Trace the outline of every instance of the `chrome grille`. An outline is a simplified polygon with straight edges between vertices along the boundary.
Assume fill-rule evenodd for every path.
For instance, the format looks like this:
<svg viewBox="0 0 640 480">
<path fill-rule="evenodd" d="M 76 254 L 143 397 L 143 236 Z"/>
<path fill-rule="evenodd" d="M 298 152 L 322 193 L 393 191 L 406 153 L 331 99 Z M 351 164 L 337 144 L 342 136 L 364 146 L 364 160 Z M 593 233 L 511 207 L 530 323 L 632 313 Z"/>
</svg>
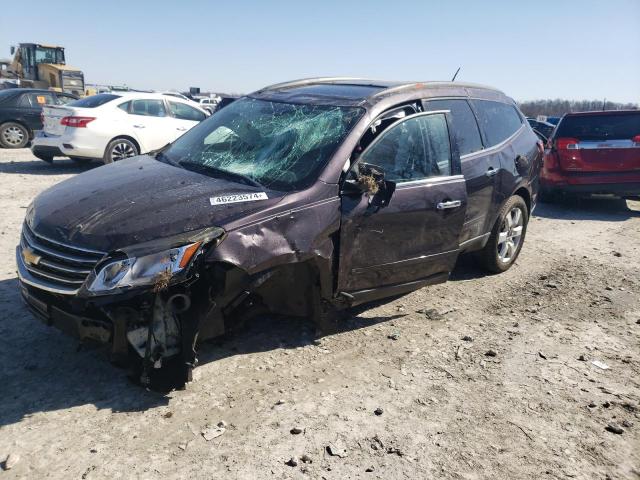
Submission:
<svg viewBox="0 0 640 480">
<path fill-rule="evenodd" d="M 57 242 L 35 233 L 24 223 L 22 232 L 20 248 L 24 267 L 33 278 L 31 283 L 37 283 L 38 280 L 42 281 L 41 287 L 47 289 L 54 285 L 67 293 L 73 293 L 79 289 L 100 259 L 104 257 L 105 253 L 73 246 Z M 32 256 L 32 262 L 28 258 Z"/>
</svg>

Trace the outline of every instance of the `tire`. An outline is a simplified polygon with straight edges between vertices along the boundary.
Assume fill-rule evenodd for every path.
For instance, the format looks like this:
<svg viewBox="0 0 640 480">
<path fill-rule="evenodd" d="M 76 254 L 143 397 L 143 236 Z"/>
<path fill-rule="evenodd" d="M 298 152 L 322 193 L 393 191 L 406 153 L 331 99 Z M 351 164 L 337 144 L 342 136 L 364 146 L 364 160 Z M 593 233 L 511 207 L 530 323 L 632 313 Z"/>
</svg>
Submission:
<svg viewBox="0 0 640 480">
<path fill-rule="evenodd" d="M 501 273 L 509 269 L 516 260 L 524 243 L 529 217 L 527 205 L 522 197 L 515 195 L 507 200 L 500 210 L 498 217 L 485 247 L 476 253 L 476 258 L 483 267 L 493 273 Z"/>
<path fill-rule="evenodd" d="M 130 140 L 125 138 L 116 138 L 107 145 L 103 158 L 103 162 L 106 164 L 113 163 L 122 159 L 135 156 L 139 154 L 139 150 L 136 144 Z"/>
<path fill-rule="evenodd" d="M 11 122 L 7 122 L 0 125 L 0 144 L 5 148 L 25 148 L 29 142 L 30 138 L 28 129 L 19 123 Z"/>
</svg>

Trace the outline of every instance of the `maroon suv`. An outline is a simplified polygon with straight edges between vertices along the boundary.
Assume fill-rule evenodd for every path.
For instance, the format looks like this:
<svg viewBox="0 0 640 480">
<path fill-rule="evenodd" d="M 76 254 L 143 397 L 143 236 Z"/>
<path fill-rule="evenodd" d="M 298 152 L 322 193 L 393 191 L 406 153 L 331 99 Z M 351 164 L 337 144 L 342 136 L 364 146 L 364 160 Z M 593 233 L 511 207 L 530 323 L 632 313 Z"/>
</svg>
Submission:
<svg viewBox="0 0 640 480">
<path fill-rule="evenodd" d="M 640 197 L 640 111 L 631 111 L 612 111 L 573 113 L 564 116 L 550 139 L 541 177 L 541 197 L 549 199 L 560 193 L 587 194 L 613 194 L 623 197 Z"/>
</svg>

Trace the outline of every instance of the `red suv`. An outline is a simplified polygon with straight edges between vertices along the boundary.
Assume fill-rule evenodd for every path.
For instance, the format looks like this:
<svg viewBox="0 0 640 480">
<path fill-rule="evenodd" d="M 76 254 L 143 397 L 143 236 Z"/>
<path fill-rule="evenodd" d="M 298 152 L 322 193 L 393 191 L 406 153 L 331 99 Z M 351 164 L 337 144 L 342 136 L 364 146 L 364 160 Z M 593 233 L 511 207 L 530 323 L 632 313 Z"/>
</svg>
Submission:
<svg viewBox="0 0 640 480">
<path fill-rule="evenodd" d="M 541 194 L 542 200 L 551 198 L 558 193 L 590 194 L 613 194 L 623 197 L 640 197 L 640 111 L 603 111 L 599 112 L 572 113 L 564 116 L 551 136 L 545 158 L 541 178 Z"/>
</svg>

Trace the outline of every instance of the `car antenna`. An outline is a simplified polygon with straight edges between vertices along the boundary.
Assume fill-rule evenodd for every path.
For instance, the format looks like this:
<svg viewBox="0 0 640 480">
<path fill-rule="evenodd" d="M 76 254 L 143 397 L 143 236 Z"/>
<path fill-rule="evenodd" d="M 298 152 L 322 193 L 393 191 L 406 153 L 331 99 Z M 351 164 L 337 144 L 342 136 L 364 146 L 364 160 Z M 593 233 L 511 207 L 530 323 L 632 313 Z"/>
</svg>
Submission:
<svg viewBox="0 0 640 480">
<path fill-rule="evenodd" d="M 452 79 L 451 78 L 451 82 L 454 82 L 461 68 L 462 67 L 458 67 L 458 68 L 455 73 Z"/>
</svg>

